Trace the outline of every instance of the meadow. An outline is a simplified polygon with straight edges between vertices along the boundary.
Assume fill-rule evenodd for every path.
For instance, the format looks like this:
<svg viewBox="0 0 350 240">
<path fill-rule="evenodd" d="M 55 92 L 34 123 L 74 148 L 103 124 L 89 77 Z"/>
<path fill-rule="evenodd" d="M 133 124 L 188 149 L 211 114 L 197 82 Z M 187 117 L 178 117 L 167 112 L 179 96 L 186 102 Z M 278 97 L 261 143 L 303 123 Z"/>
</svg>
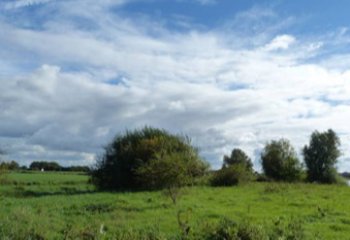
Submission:
<svg viewBox="0 0 350 240">
<path fill-rule="evenodd" d="M 80 173 L 28 172 L 13 172 L 8 174 L 0 186 L 0 239 L 130 239 L 134 238 L 153 239 L 183 239 L 185 230 L 188 238 L 201 239 L 207 231 L 219 232 L 217 227 L 221 223 L 234 225 L 243 223 L 252 231 L 260 231 L 289 232 L 290 238 L 286 237 L 280 239 L 350 239 L 350 188 L 346 186 L 309 184 L 262 183 L 256 182 L 234 187 L 219 187 L 197 186 L 185 188 L 176 205 L 160 191 L 148 192 L 97 192 L 88 181 L 88 176 Z M 229 228 L 220 230 L 228 232 Z"/>
</svg>

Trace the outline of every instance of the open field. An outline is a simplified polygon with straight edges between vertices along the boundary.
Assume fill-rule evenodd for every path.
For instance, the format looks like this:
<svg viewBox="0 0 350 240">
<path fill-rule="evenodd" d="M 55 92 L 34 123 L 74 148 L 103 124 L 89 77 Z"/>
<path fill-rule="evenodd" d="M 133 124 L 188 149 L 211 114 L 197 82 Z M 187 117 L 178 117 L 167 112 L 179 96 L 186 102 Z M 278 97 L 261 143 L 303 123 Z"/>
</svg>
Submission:
<svg viewBox="0 0 350 240">
<path fill-rule="evenodd" d="M 167 238 L 180 238 L 180 229 L 177 216 L 179 211 L 183 212 L 182 217 L 192 232 L 199 232 L 203 229 L 207 229 L 216 224 L 223 218 L 228 218 L 239 223 L 247 221 L 255 226 L 264 229 L 273 229 L 277 224 L 287 225 L 292 222 L 305 233 L 305 239 L 350 239 L 350 188 L 346 186 L 335 186 L 304 184 L 254 183 L 237 187 L 218 188 L 206 187 L 200 187 L 186 188 L 177 205 L 173 205 L 170 199 L 166 197 L 160 192 L 112 193 L 96 192 L 92 186 L 88 184 L 88 179 L 87 175 L 52 173 L 10 173 L 5 183 L 0 186 L 0 239 L 24 239 L 29 236 L 35 239 L 111 239 L 136 231 L 156 233 Z"/>
</svg>

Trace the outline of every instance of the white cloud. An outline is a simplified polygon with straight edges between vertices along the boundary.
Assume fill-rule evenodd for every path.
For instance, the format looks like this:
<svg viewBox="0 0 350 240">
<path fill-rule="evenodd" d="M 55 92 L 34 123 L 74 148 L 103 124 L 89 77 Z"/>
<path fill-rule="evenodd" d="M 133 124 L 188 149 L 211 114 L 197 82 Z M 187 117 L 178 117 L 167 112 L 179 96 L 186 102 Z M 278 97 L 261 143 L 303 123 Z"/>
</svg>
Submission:
<svg viewBox="0 0 350 240">
<path fill-rule="evenodd" d="M 219 167 L 222 154 L 228 154 L 235 147 L 241 147 L 253 158 L 268 140 L 283 137 L 289 138 L 298 149 L 307 143 L 309 134 L 315 129 L 324 130 L 331 127 L 340 133 L 346 157 L 350 156 L 349 145 L 350 133 L 346 126 L 350 115 L 350 72 L 331 68 L 317 62 L 305 63 L 309 56 L 322 48 L 320 39 L 312 40 L 297 39 L 291 35 L 269 34 L 258 40 L 251 35 L 243 36 L 241 32 L 204 31 L 196 30 L 181 32 L 170 31 L 151 21 L 123 18 L 97 6 L 98 12 L 92 11 L 82 0 L 76 2 L 88 8 L 74 8 L 65 1 L 49 7 L 58 7 L 60 14 L 45 22 L 43 29 L 26 29 L 10 24 L 0 23 L 7 33 L 0 36 L 0 42 L 5 46 L 11 46 L 13 57 L 11 63 L 3 64 L 9 74 L 0 77 L 0 111 L 0 146 L 10 150 L 8 157 L 19 159 L 23 163 L 38 159 L 58 160 L 67 163 L 91 163 L 93 157 L 115 134 L 128 128 L 150 125 L 189 134 L 200 148 L 202 153 L 215 167 Z M 85 20 L 94 19 L 94 27 L 85 29 L 69 18 L 73 16 L 84 17 Z M 18 75 L 13 71 L 26 63 L 23 55 L 28 56 L 35 68 Z M 230 44 L 234 41 L 251 41 L 255 44 Z M 275 18 L 274 13 L 266 11 L 262 17 Z M 343 169 L 347 163 L 343 161 L 340 165 Z"/>
<path fill-rule="evenodd" d="M 54 0 L 15 0 L 6 2 L 5 1 L 4 8 L 8 10 L 13 9 L 24 7 L 35 5 L 47 3 Z"/>
<path fill-rule="evenodd" d="M 276 37 L 270 42 L 270 43 L 265 46 L 265 49 L 269 51 L 273 50 L 277 50 L 281 49 L 282 50 L 288 49 L 290 46 L 290 45 L 294 44 L 296 40 L 293 36 L 287 35 L 281 35 Z"/>
</svg>

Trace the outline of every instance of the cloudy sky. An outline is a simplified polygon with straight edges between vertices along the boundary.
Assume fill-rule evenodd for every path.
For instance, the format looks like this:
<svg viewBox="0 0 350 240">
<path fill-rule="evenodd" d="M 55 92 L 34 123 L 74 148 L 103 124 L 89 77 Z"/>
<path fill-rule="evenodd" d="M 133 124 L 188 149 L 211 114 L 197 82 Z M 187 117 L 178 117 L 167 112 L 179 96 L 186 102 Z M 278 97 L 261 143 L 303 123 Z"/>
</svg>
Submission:
<svg viewBox="0 0 350 240">
<path fill-rule="evenodd" d="M 189 134 L 202 155 L 215 169 L 221 165 L 222 156 L 236 147 L 242 148 L 253 160 L 259 170 L 259 153 L 266 142 L 272 139 L 288 138 L 299 152 L 308 141 L 312 131 L 334 129 L 341 138 L 343 155 L 338 166 L 341 171 L 350 170 L 350 33 L 348 29 L 350 22 L 348 11 L 350 4 L 348 0 L 292 0 L 98 0 L 1 0 L 0 5 L 0 148 L 6 151 L 6 159 L 13 159 L 25 165 L 34 160 L 48 160 L 59 161 L 62 165 L 81 164 L 92 164 L 96 155 L 117 133 L 147 125 L 164 128 L 174 133 Z"/>
</svg>

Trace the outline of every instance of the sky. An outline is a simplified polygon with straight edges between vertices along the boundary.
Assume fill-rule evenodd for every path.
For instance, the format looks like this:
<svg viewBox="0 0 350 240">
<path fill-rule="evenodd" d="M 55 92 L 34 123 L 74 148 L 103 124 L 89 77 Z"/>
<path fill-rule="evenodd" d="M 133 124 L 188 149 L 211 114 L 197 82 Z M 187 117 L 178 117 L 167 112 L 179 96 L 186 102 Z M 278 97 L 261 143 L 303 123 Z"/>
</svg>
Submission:
<svg viewBox="0 0 350 240">
<path fill-rule="evenodd" d="M 192 143 L 199 148 L 201 156 L 215 169 L 221 167 L 223 155 L 231 152 L 233 148 L 241 148 L 252 158 L 256 170 L 260 169 L 260 154 L 267 141 L 288 138 L 300 156 L 302 147 L 307 144 L 313 131 L 324 131 L 331 128 L 340 136 L 342 155 L 337 166 L 340 171 L 350 171 L 350 63 L 349 0 L 307 0 L 98 0 L 0 0 L 0 148 L 7 154 L 2 157 L 26 165 L 35 160 L 56 161 L 63 165 L 91 165 L 116 134 L 122 134 L 125 130 L 151 126 L 165 129 L 175 134 L 186 134 L 192 138 Z"/>
</svg>

